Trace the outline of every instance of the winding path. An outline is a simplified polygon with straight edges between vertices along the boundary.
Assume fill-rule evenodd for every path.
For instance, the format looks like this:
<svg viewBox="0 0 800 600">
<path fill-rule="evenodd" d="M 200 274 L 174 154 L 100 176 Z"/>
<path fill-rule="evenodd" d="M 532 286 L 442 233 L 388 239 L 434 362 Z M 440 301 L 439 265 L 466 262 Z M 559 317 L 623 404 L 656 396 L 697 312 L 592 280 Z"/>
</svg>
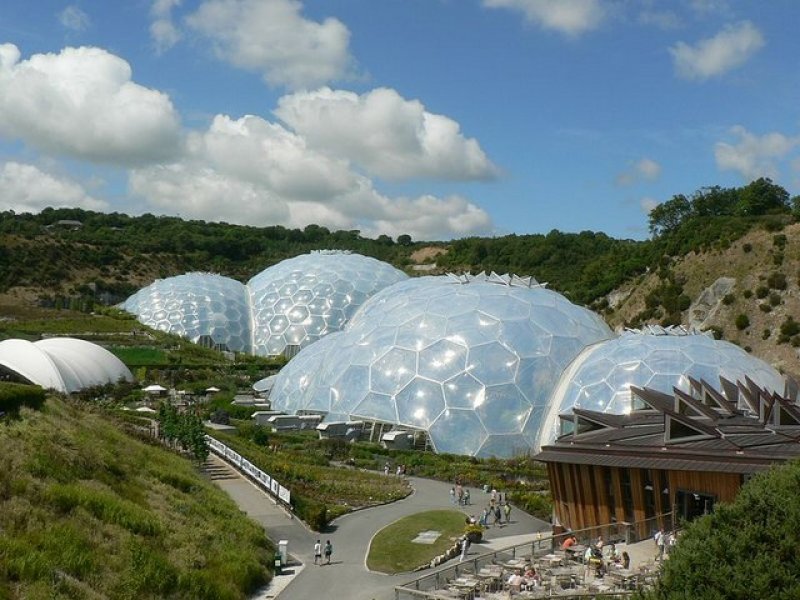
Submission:
<svg viewBox="0 0 800 600">
<path fill-rule="evenodd" d="M 289 540 L 289 553 L 303 566 L 288 569 L 294 574 L 278 576 L 271 587 L 261 598 L 271 598 L 278 594 L 281 600 L 309 600 L 338 598 L 352 600 L 390 600 L 394 598 L 393 587 L 414 578 L 408 574 L 388 575 L 368 571 L 365 562 L 370 540 L 383 527 L 403 517 L 422 511 L 450 507 L 449 485 L 442 482 L 413 477 L 408 478 L 414 491 L 405 499 L 389 504 L 353 512 L 336 519 L 327 532 L 320 534 L 311 531 L 298 519 L 291 518 L 265 494 L 217 457 L 210 457 L 209 464 L 212 479 L 229 494 L 242 510 L 265 527 L 267 536 L 276 543 L 280 540 Z M 490 528 L 486 533 L 487 542 L 496 548 L 499 539 L 509 537 L 508 544 L 515 543 L 520 535 L 549 530 L 549 524 L 517 510 L 512 510 L 512 524 Z M 313 565 L 313 546 L 316 539 L 331 539 L 334 549 L 331 565 L 321 567 Z M 464 509 L 469 513 L 479 514 L 489 497 L 478 489 L 470 489 L 473 505 Z M 480 554 L 490 547 L 482 543 L 471 546 L 470 554 Z"/>
</svg>

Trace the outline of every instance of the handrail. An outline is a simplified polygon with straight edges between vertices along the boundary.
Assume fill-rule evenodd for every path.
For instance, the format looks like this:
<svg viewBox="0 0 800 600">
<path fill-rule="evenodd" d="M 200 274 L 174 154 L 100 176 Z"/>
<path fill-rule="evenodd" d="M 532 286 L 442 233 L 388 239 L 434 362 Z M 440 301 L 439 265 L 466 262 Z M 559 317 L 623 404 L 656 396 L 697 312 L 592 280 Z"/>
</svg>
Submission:
<svg viewBox="0 0 800 600">
<path fill-rule="evenodd" d="M 287 507 L 291 508 L 291 494 L 289 490 L 282 485 L 274 478 L 257 467 L 241 455 L 226 445 L 210 435 L 206 434 L 206 440 L 211 451 L 224 460 L 242 474 L 246 476 L 259 487 L 272 496 L 274 500 L 279 500 L 284 503 Z"/>
</svg>

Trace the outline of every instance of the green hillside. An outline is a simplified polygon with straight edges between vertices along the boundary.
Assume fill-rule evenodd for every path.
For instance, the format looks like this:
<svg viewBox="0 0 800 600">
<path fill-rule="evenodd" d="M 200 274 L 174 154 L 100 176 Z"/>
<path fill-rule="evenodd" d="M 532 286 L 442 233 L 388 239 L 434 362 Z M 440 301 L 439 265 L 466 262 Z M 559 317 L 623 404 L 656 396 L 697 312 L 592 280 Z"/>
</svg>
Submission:
<svg viewBox="0 0 800 600">
<path fill-rule="evenodd" d="M 757 226 L 779 229 L 796 218 L 800 200 L 766 178 L 739 188 L 704 187 L 688 196 L 679 193 L 650 213 L 648 226 L 653 238 L 642 241 L 615 239 L 597 232 L 531 234 L 437 242 L 413 241 L 409 236 L 365 238 L 357 231 L 334 231 L 312 224 L 301 230 L 277 226 L 253 227 L 143 215 L 104 214 L 78 209 L 46 209 L 37 215 L 0 212 L 0 305 L 26 302 L 88 310 L 96 303 L 117 302 L 152 280 L 195 270 L 216 272 L 244 281 L 280 260 L 316 249 L 344 249 L 375 257 L 410 271 L 415 261 L 435 262 L 434 273 L 446 270 L 510 272 L 534 276 L 582 305 L 595 302 L 637 276 L 659 267 L 663 259 L 726 246 Z"/>
<path fill-rule="evenodd" d="M 246 598 L 270 578 L 269 567 L 273 553 L 261 527 L 244 517 L 227 495 L 201 476 L 190 461 L 131 437 L 89 407 L 50 398 L 41 412 L 23 408 L 19 419 L 0 421 L 0 552 L 0 599 L 102 598 Z"/>
</svg>

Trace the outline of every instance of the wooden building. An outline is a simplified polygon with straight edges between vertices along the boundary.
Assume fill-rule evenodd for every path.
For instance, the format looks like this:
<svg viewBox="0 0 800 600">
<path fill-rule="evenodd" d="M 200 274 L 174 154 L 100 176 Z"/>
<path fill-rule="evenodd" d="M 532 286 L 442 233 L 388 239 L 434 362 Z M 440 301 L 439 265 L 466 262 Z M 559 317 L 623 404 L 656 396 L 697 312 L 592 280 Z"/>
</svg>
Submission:
<svg viewBox="0 0 800 600">
<path fill-rule="evenodd" d="M 766 392 L 749 380 L 737 383 L 721 380 L 721 393 L 706 382 L 691 379 L 691 393 L 676 390 L 670 395 L 647 389 L 631 388 L 639 408 L 626 415 L 612 415 L 576 408 L 570 414 L 561 415 L 562 435 L 534 458 L 546 463 L 553 497 L 555 517 L 564 528 L 576 530 L 613 523 L 636 523 L 635 537 L 647 537 L 660 527 L 671 529 L 672 523 L 664 515 L 671 512 L 678 520 L 691 519 L 711 511 L 716 503 L 732 501 L 744 482 L 752 475 L 775 464 L 800 456 L 800 407 L 797 403 L 797 385 L 791 381 L 784 396 Z"/>
</svg>

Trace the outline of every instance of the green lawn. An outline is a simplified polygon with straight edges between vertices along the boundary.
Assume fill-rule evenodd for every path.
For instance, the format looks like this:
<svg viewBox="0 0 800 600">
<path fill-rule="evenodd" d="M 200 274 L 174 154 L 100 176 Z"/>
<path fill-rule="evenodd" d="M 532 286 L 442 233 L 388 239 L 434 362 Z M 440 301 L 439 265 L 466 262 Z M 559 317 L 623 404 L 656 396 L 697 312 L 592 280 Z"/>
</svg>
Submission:
<svg viewBox="0 0 800 600">
<path fill-rule="evenodd" d="M 372 570 L 387 573 L 406 572 L 428 562 L 437 555 L 441 554 L 454 543 L 454 539 L 464 534 L 466 513 L 456 510 L 436 510 L 418 513 L 399 520 L 382 529 L 372 540 L 367 560 L 368 567 Z M 419 533 L 428 530 L 441 531 L 441 535 L 433 545 L 411 543 Z"/>
</svg>

